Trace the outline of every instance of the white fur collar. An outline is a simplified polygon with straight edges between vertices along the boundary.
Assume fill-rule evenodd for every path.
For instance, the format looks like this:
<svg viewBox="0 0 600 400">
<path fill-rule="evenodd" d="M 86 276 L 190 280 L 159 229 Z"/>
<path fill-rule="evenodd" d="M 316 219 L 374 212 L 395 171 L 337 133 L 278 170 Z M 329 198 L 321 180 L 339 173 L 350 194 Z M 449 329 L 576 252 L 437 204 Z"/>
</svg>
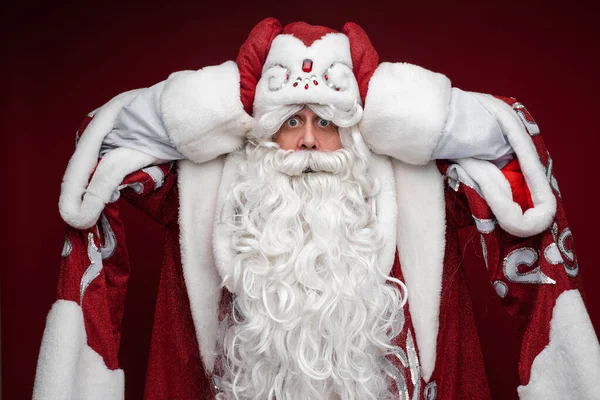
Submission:
<svg viewBox="0 0 600 400">
<path fill-rule="evenodd" d="M 434 161 L 422 167 L 411 165 L 393 159 L 393 165 L 396 183 L 398 215 L 397 223 L 398 235 L 397 239 L 400 262 L 402 271 L 408 291 L 408 304 L 418 346 L 423 379 L 428 382 L 435 367 L 440 304 L 441 284 L 445 246 L 445 211 L 443 179 Z"/>
<path fill-rule="evenodd" d="M 181 231 L 180 235 L 181 257 L 183 272 L 201 356 L 207 373 L 212 373 L 216 356 L 216 346 L 218 327 L 218 310 L 221 294 L 221 280 L 216 268 L 212 251 L 212 226 L 215 216 L 217 194 L 219 189 L 223 167 L 223 157 L 201 164 L 195 164 L 189 161 L 179 161 L 178 180 L 180 204 L 179 222 Z"/>
</svg>

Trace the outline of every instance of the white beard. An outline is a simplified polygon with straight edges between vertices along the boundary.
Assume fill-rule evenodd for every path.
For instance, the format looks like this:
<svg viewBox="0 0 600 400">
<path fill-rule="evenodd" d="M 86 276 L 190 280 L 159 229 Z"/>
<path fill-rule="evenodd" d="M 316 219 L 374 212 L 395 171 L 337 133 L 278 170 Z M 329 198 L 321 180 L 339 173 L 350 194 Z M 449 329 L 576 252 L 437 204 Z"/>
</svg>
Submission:
<svg viewBox="0 0 600 400">
<path fill-rule="evenodd" d="M 223 344 L 224 374 L 220 399 L 392 399 L 380 365 L 382 357 L 393 349 L 390 341 L 402 328 L 402 297 L 396 287 L 388 283 L 377 262 L 377 254 L 383 244 L 373 205 L 378 186 L 366 173 L 370 161 L 345 149 L 330 153 L 302 151 L 291 153 L 263 144 L 257 146 L 247 145 L 246 160 L 240 166 L 241 179 L 233 186 L 226 207 L 235 210 L 233 219 L 229 221 L 233 248 L 236 252 L 230 274 L 224 277 L 224 285 L 234 293 L 233 320 L 227 328 Z M 301 173 L 307 169 L 326 172 Z"/>
</svg>

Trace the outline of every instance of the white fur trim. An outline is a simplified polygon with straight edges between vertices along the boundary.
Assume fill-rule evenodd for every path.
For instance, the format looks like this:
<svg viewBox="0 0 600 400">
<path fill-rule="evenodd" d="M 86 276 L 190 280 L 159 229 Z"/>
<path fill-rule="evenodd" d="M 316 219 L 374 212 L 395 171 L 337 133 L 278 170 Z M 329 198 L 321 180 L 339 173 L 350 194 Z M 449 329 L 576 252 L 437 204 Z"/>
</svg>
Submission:
<svg viewBox="0 0 600 400">
<path fill-rule="evenodd" d="M 97 400 L 112 399 L 124 399 L 124 375 L 123 370 L 108 370 L 101 356 L 88 346 L 82 311 L 79 305 L 74 302 L 65 300 L 58 300 L 52 307 L 48 315 L 39 356 L 33 392 L 33 400 L 61 400 L 82 399 Z"/>
<path fill-rule="evenodd" d="M 307 48 L 302 41 L 291 35 L 285 34 L 278 35 L 273 41 L 262 71 L 262 76 L 257 85 L 254 103 L 254 115 L 261 115 L 271 107 L 286 104 L 328 104 L 336 106 L 343 110 L 351 110 L 357 102 L 361 102 L 358 86 L 352 70 L 352 63 L 349 40 L 346 36 L 340 33 L 330 33 L 315 41 Z M 311 59 L 313 63 L 311 72 L 302 72 L 302 63 L 304 59 Z M 313 75 L 319 85 L 313 84 Z M 300 78 L 296 87 L 292 85 Z M 308 89 L 304 88 L 307 79 Z M 328 81 L 323 77 L 328 74 Z M 290 78 L 286 80 L 286 73 Z M 328 83 L 335 87 L 329 87 Z M 330 72 L 326 70 L 331 67 Z"/>
<path fill-rule="evenodd" d="M 181 256 L 184 277 L 201 356 L 207 373 L 212 373 L 216 356 L 216 346 L 218 326 L 218 310 L 221 294 L 221 281 L 215 265 L 212 249 L 212 232 L 215 215 L 217 198 L 223 166 L 223 158 L 218 158 L 202 164 L 195 164 L 187 160 L 179 162 L 178 179 L 180 202 L 180 211 L 179 216 Z"/>
<path fill-rule="evenodd" d="M 384 238 L 384 247 L 379 251 L 378 258 L 379 265 L 383 273 L 389 274 L 393 265 L 396 251 L 397 235 L 397 216 L 396 187 L 391 160 L 385 156 L 373 154 L 373 162 L 371 166 L 370 173 L 379 180 L 380 186 L 380 190 L 376 198 L 377 212 L 377 218 L 380 231 Z"/>
<path fill-rule="evenodd" d="M 366 142 L 374 152 L 387 155 L 407 163 L 421 165 L 429 162 L 442 134 L 449 111 L 449 105 L 451 97 L 451 85 L 447 77 L 414 65 L 403 63 L 380 63 L 370 81 L 360 128 Z"/>
<path fill-rule="evenodd" d="M 138 94 L 141 89 L 123 93 L 115 97 L 95 112 L 93 118 L 81 136 L 75 151 L 69 162 L 63 178 L 59 203 L 59 211 L 64 221 L 73 227 L 83 229 L 93 225 L 96 221 L 99 207 L 101 212 L 104 206 L 98 199 L 90 198 L 82 209 L 82 198 L 87 188 L 89 179 L 96 166 L 103 139 L 112 129 L 116 119 L 123 106 L 127 104 Z"/>
<path fill-rule="evenodd" d="M 579 291 L 574 289 L 562 293 L 558 298 L 554 307 L 550 324 L 550 337 L 549 343 L 533 361 L 529 383 L 518 387 L 519 397 L 524 400 L 535 399 L 570 399 L 585 400 L 600 399 L 600 346 Z"/>
<path fill-rule="evenodd" d="M 82 200 L 76 198 L 78 192 L 73 193 L 71 185 L 63 185 L 61 192 L 61 199 L 67 199 L 69 205 L 77 207 L 75 214 L 63 213 L 63 219 L 72 226 L 79 229 L 87 229 L 96 223 L 105 205 L 110 202 L 112 196 L 126 176 L 157 161 L 153 156 L 131 148 L 118 148 L 109 152 L 101 159 Z"/>
<path fill-rule="evenodd" d="M 246 133 L 252 128 L 253 119 L 244 111 L 240 98 L 240 78 L 237 66 L 232 60 L 217 66 L 206 67 L 197 71 L 184 71 L 172 74 L 166 82 L 161 98 L 161 114 L 164 125 L 177 150 L 187 158 L 197 163 L 211 160 L 223 154 L 229 153 L 242 146 Z"/>
<path fill-rule="evenodd" d="M 510 185 L 502 173 L 495 165 L 483 160 L 467 159 L 457 160 L 479 186 L 487 202 L 502 228 L 515 236 L 526 237 L 540 233 L 546 229 L 552 224 L 556 210 L 556 200 L 545 174 L 534 145 L 522 122 L 510 106 L 501 100 L 489 95 L 481 94 L 474 94 L 484 107 L 494 115 L 512 147 L 519 161 L 523 175 L 526 181 L 532 197 L 534 207 L 523 212 L 519 205 L 513 201 Z"/>
<path fill-rule="evenodd" d="M 445 209 L 443 179 L 434 161 L 424 166 L 417 166 L 406 164 L 398 160 L 392 160 L 396 183 L 398 211 L 398 249 L 402 271 L 407 288 L 409 309 L 419 350 L 423 379 L 428 382 L 435 368 L 441 287 L 445 246 Z"/>
<path fill-rule="evenodd" d="M 226 199 L 238 177 L 237 168 L 240 162 L 242 162 L 244 155 L 239 153 L 232 153 L 227 158 L 224 165 L 222 177 L 218 195 L 215 220 L 214 221 L 213 244 L 213 249 L 217 268 L 221 277 L 224 277 L 229 271 L 231 265 L 236 254 L 231 245 L 231 241 L 230 232 L 225 225 L 219 223 L 220 220 L 227 221 L 233 216 L 234 211 L 231 207 L 227 209 L 224 208 Z M 232 291 L 230 287 L 227 288 Z"/>
</svg>

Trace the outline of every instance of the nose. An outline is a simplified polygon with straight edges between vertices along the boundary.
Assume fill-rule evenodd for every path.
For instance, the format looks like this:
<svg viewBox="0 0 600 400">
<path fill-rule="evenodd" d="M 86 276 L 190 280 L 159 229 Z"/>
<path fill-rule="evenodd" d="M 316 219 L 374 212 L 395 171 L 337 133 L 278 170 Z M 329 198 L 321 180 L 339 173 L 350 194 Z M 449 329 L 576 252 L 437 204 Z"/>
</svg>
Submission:
<svg viewBox="0 0 600 400">
<path fill-rule="evenodd" d="M 315 136 L 314 129 L 311 124 L 307 124 L 303 126 L 303 131 L 297 146 L 297 150 L 317 150 L 317 142 Z"/>
</svg>

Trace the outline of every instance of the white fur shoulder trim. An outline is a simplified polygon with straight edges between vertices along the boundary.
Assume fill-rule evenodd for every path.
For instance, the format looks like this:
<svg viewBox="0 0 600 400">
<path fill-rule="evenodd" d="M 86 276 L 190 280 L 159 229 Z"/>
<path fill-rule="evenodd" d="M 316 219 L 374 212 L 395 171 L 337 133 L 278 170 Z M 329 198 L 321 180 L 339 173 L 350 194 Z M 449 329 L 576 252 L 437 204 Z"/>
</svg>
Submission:
<svg viewBox="0 0 600 400">
<path fill-rule="evenodd" d="M 79 305 L 74 302 L 65 300 L 58 300 L 52 307 L 48 315 L 39 356 L 33 392 L 33 400 L 40 400 L 44 399 L 55 400 L 88 399 L 92 400 L 111 399 L 124 399 L 124 374 L 122 369 L 108 370 L 101 356 L 88 346 L 82 311 Z"/>
<path fill-rule="evenodd" d="M 216 209 L 217 196 L 220 184 L 223 167 L 223 158 L 218 158 L 202 164 L 195 164 L 187 160 L 179 162 L 178 179 L 180 202 L 180 211 L 179 216 L 181 256 L 184 277 L 201 356 L 207 373 L 212 373 L 216 357 L 216 347 L 218 327 L 218 313 L 221 294 L 221 281 L 215 265 L 212 248 L 212 232 Z"/>
<path fill-rule="evenodd" d="M 242 146 L 247 132 L 251 129 L 253 119 L 244 111 L 240 97 L 240 78 L 237 66 L 232 60 L 217 66 L 206 67 L 197 71 L 184 71 L 172 74 L 167 80 L 160 99 L 162 121 L 177 150 L 187 158 L 197 163 L 201 163 L 233 151 Z"/>
<path fill-rule="evenodd" d="M 374 152 L 387 155 L 407 163 L 421 165 L 429 162 L 440 138 L 448 115 L 451 96 L 451 87 L 449 79 L 445 76 L 414 65 L 403 63 L 381 63 L 370 80 L 360 129 L 366 142 Z"/>
<path fill-rule="evenodd" d="M 518 388 L 519 397 L 524 400 L 535 399 L 572 399 L 585 400 L 600 399 L 600 346 L 579 291 L 574 289 L 562 293 L 558 298 L 554 307 L 550 324 L 550 342 L 539 355 L 533 361 L 529 383 Z"/>
<path fill-rule="evenodd" d="M 398 209 L 398 248 L 401 267 L 408 293 L 408 304 L 419 350 L 419 357 L 421 361 L 423 379 L 428 382 L 435 368 L 437 340 L 439 321 L 441 286 L 445 248 L 445 208 L 443 179 L 434 161 L 422 167 L 411 165 L 393 159 Z"/>
<path fill-rule="evenodd" d="M 534 145 L 522 122 L 510 106 L 501 100 L 489 95 L 475 93 L 474 95 L 489 112 L 495 117 L 513 149 L 519 161 L 522 172 L 532 196 L 534 207 L 523 212 L 520 206 L 513 201 L 510 185 L 500 170 L 494 165 L 488 161 L 472 159 L 471 158 L 456 160 L 479 186 L 486 200 L 497 219 L 500 226 L 508 232 L 519 237 L 528 237 L 542 232 L 552 224 L 556 210 L 556 199 L 553 193 Z"/>
</svg>

